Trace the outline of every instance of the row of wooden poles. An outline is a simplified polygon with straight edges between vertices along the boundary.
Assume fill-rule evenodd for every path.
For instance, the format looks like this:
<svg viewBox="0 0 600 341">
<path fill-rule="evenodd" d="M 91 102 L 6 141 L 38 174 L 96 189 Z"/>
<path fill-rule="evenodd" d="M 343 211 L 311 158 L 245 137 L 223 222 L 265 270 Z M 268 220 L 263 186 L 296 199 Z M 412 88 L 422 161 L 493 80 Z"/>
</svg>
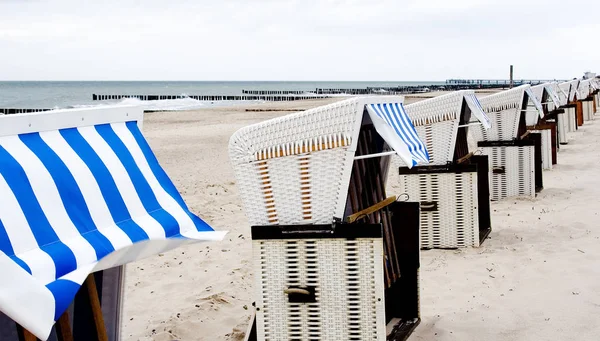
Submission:
<svg viewBox="0 0 600 341">
<path fill-rule="evenodd" d="M 145 101 L 156 100 L 168 100 L 189 98 L 202 101 L 280 101 L 292 101 L 324 98 L 323 96 L 307 95 L 121 95 L 117 94 L 111 95 L 93 94 L 91 99 L 95 101 L 110 100 L 118 100 L 128 98 L 134 98 Z"/>
<path fill-rule="evenodd" d="M 0 115 L 16 114 L 25 113 L 40 112 L 52 110 L 52 109 L 29 108 L 0 108 Z"/>
<path fill-rule="evenodd" d="M 453 91 L 477 88 L 482 89 L 507 88 L 510 84 L 503 82 L 497 83 L 455 83 L 447 84 L 408 86 L 386 87 L 346 88 L 317 88 L 313 90 L 254 90 L 242 89 L 242 95 L 133 95 L 111 94 L 92 94 L 92 100 L 117 100 L 125 98 L 136 98 L 142 100 L 167 100 L 189 98 L 205 101 L 241 101 L 245 100 L 282 101 L 289 101 L 321 98 L 325 95 L 339 95 L 343 94 L 352 95 L 369 95 L 378 94 L 395 95 L 416 93 L 426 91 L 435 91 L 448 90 Z M 526 81 L 532 83 L 522 83 L 525 84 L 538 84 L 540 81 Z"/>
</svg>

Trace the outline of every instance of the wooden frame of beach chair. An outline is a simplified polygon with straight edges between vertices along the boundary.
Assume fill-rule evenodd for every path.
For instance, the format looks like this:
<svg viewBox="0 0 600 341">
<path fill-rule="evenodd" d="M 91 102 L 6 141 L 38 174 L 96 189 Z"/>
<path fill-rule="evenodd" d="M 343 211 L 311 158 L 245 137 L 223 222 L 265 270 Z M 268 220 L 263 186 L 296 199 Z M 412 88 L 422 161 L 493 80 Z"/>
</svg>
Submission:
<svg viewBox="0 0 600 341">
<path fill-rule="evenodd" d="M 500 200 L 515 196 L 535 196 L 535 191 L 542 190 L 541 154 L 536 157 L 536 149 L 541 151 L 541 146 L 536 147 L 536 144 L 541 144 L 541 139 L 534 133 L 527 133 L 525 115 L 532 96 L 529 85 L 523 85 L 518 87 L 483 97 L 479 99 L 483 109 L 492 121 L 492 128 L 488 130 L 474 126 L 470 130 L 482 153 L 489 156 L 492 170 L 491 183 L 491 200 Z"/>
<path fill-rule="evenodd" d="M 2 180 L 6 184 L 6 176 L 13 169 L 21 169 L 19 176 L 0 192 L 16 213 L 12 216 L 4 211 L 2 230 L 3 246 L 0 258 L 3 271 L 9 271 L 14 278 L 1 284 L 8 290 L 14 288 L 16 280 L 23 284 L 29 292 L 44 302 L 30 301 L 21 307 L 5 295 L 1 298 L 5 315 L 0 318 L 0 340 L 37 340 L 33 333 L 52 341 L 120 341 L 121 310 L 123 299 L 124 263 L 166 251 L 193 240 L 220 240 L 224 233 L 214 231 L 199 218 L 195 217 L 179 199 L 172 184 L 152 154 L 140 133 L 143 117 L 143 109 L 129 106 L 60 110 L 0 117 L 0 149 L 3 153 L 0 165 L 8 172 Z M 40 278 L 35 276 L 41 272 L 28 267 L 50 261 L 53 267 L 64 266 L 59 256 L 69 252 L 79 258 L 75 268 L 62 268 L 61 276 Z M 30 226 L 24 220 L 29 218 L 18 201 L 23 199 L 21 186 L 31 188 L 34 201 L 40 208 L 38 216 L 46 221 Z M 122 195 L 121 201 L 128 211 L 121 209 L 120 217 L 127 215 L 131 218 L 113 222 L 108 199 Z M 43 224 L 45 233 L 56 235 L 47 245 L 32 239 L 41 229 Z M 107 197 L 102 190 L 108 190 L 97 181 L 98 173 L 116 184 Z M 153 203 L 146 201 L 133 218 L 129 210 L 133 202 L 154 196 Z M 23 249 L 27 238 L 36 243 L 36 257 L 26 256 L 28 251 Z M 46 247 L 64 242 L 63 252 L 50 256 Z M 130 239 L 126 228 L 136 223 L 138 230 L 136 240 Z M 119 186 L 128 186 L 134 192 L 122 193 Z M 149 215 L 149 211 L 164 214 L 160 219 Z M 33 237 L 23 237 L 18 233 L 22 229 Z M 21 243 L 19 251 L 12 245 L 14 241 Z M 52 193 L 41 195 L 41 187 Z M 146 186 L 143 193 L 138 193 L 139 186 Z M 23 324 L 26 328 L 19 326 L 9 316 Z M 23 221 L 14 221 L 16 216 L 23 216 Z M 95 247 L 104 251 L 99 257 Z"/>
<path fill-rule="evenodd" d="M 386 199 L 385 187 L 386 175 L 391 154 L 367 114 L 367 105 L 381 103 L 402 103 L 402 97 L 384 97 L 355 98 L 266 121 L 240 129 L 231 137 L 229 150 L 240 193 L 251 226 L 255 275 L 255 317 L 249 329 L 248 340 L 385 340 L 387 336 L 399 341 L 405 339 L 420 322 L 418 277 L 419 259 L 419 203 L 396 202 L 394 197 Z"/>
<path fill-rule="evenodd" d="M 398 156 L 392 157 L 391 169 L 388 175 L 387 192 L 398 195 L 405 194 L 421 203 L 420 230 L 421 249 L 440 248 L 477 247 L 485 240 L 491 231 L 489 187 L 489 168 L 487 156 L 470 154 L 467 138 L 469 125 L 481 124 L 472 113 L 476 110 L 480 116 L 485 116 L 472 90 L 454 92 L 408 105 L 405 108 L 418 134 L 422 137 L 430 156 L 430 165 L 414 167 L 410 170 Z"/>
</svg>

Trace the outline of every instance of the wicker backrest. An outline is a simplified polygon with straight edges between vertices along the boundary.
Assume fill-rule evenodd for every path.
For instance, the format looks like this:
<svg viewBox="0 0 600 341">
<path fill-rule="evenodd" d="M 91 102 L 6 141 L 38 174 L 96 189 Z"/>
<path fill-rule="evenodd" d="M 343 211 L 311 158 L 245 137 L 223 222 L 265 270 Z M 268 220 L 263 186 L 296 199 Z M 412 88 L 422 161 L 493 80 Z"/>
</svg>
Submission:
<svg viewBox="0 0 600 341">
<path fill-rule="evenodd" d="M 343 218 L 356 148 L 366 104 L 393 101 L 401 103 L 404 98 L 396 96 L 354 98 L 301 112 L 284 116 L 242 128 L 231 137 L 229 145 L 229 154 L 250 225 L 293 224 L 324 224 L 331 223 L 333 217 Z"/>
<path fill-rule="evenodd" d="M 527 126 L 533 126 L 537 124 L 539 120 L 540 116 L 538 112 L 536 111 L 535 106 L 532 101 L 528 101 L 528 102 L 525 108 L 525 117 Z M 546 87 L 550 85 L 549 83 L 545 83 L 530 87 L 532 93 L 536 97 L 539 102 L 544 103 L 548 101 L 548 95 L 546 89 Z M 543 108 L 548 108 L 545 104 Z"/>
<path fill-rule="evenodd" d="M 410 104 L 405 106 L 406 111 L 411 120 L 414 125 L 417 132 L 425 144 L 429 153 L 430 160 L 430 164 L 435 165 L 442 165 L 452 161 L 455 150 L 458 126 L 461 120 L 461 115 L 466 114 L 470 115 L 464 97 L 466 93 L 473 93 L 473 91 L 457 91 L 448 94 Z M 404 161 L 398 156 L 392 157 L 392 167 L 407 167 Z"/>
<path fill-rule="evenodd" d="M 560 89 L 568 95 L 567 102 L 569 103 L 575 100 L 580 80 L 576 79 L 571 81 L 565 82 L 559 84 Z"/>
<path fill-rule="evenodd" d="M 530 88 L 530 85 L 523 85 L 518 87 L 500 92 L 480 98 L 479 100 L 484 111 L 488 115 L 492 121 L 492 128 L 486 131 L 483 127 L 475 126 L 470 129 L 471 134 L 476 141 L 489 141 L 510 140 L 517 139 L 521 117 L 527 103 L 526 90 Z"/>
<path fill-rule="evenodd" d="M 579 84 L 576 96 L 578 100 L 583 100 L 589 97 L 591 92 L 591 84 L 590 86 L 591 81 L 588 79 L 586 80 L 582 80 Z"/>
</svg>

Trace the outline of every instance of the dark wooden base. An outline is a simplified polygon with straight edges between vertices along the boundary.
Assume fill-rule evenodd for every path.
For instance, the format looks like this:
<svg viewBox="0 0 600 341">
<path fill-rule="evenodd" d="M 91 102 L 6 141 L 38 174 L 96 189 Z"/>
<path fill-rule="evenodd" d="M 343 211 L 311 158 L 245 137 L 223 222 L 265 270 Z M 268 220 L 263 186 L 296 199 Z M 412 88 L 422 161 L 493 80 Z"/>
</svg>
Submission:
<svg viewBox="0 0 600 341">
<path fill-rule="evenodd" d="M 391 329 L 391 331 L 387 333 L 387 341 L 404 341 L 408 339 L 408 338 L 420 323 L 420 318 L 415 319 L 411 319 L 409 320 L 401 319 L 397 321 L 390 322 L 386 328 Z"/>
</svg>

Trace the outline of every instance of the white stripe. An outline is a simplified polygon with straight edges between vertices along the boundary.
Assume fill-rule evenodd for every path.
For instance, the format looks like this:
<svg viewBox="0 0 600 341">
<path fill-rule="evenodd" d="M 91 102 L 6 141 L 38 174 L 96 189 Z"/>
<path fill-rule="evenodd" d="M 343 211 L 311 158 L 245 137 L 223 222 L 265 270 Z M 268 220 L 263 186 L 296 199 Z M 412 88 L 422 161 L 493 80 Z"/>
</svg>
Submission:
<svg viewBox="0 0 600 341">
<path fill-rule="evenodd" d="M 105 165 L 112 176 L 133 221 L 141 227 L 151 239 L 165 239 L 165 232 L 162 226 L 145 209 L 126 169 L 117 156 L 105 140 L 100 135 L 92 125 L 91 127 L 83 127 L 77 128 L 80 133 L 94 150 Z"/>
<path fill-rule="evenodd" d="M 131 240 L 123 230 L 116 225 L 108 208 L 98 184 L 89 168 L 85 163 L 70 146 L 58 131 L 50 131 L 40 133 L 41 137 L 46 143 L 59 157 L 71 172 L 82 194 L 87 205 L 92 219 L 98 231 L 107 238 L 115 250 L 126 246 L 132 244 Z"/>
<path fill-rule="evenodd" d="M 397 105 L 389 105 L 390 112 L 392 116 L 395 116 L 396 120 L 394 120 L 395 125 L 402 134 L 404 130 L 404 135 L 407 140 L 411 141 L 414 146 L 414 149 L 411 153 L 416 160 L 417 161 L 427 162 L 426 160 L 426 156 L 422 149 L 422 145 L 415 133 L 411 128 L 403 119 L 403 112 L 400 106 L 396 104 Z"/>
<path fill-rule="evenodd" d="M 12 191 L 6 182 L 4 177 L 0 173 L 0 218 L 2 221 L 14 252 L 19 258 L 25 262 L 30 269 L 34 277 L 40 280 L 44 283 L 48 283 L 55 279 L 56 270 L 53 259 L 45 252 L 40 249 L 18 202 Z"/>
<path fill-rule="evenodd" d="M 98 263 L 94 270 L 94 271 L 98 271 L 118 266 L 140 260 L 160 253 L 169 251 L 182 245 L 191 243 L 196 241 L 184 238 L 167 238 L 169 239 L 157 240 L 147 240 L 133 244 L 123 249 L 119 250 L 104 258 Z"/>
<path fill-rule="evenodd" d="M 2 139 L 2 145 L 9 154 L 20 164 L 29 180 L 35 196 L 50 225 L 60 240 L 73 252 L 78 266 L 96 261 L 96 252 L 90 243 L 84 238 L 81 235 L 71 220 L 65 208 L 53 178 L 38 157 L 16 136 L 9 136 Z"/>
<path fill-rule="evenodd" d="M 152 171 L 142 151 L 134 137 L 124 123 L 118 124 L 111 124 L 114 131 L 121 140 L 126 145 L 139 169 L 148 182 L 158 202 L 163 208 L 167 212 L 176 219 L 180 227 L 180 232 L 184 237 L 188 231 L 197 232 L 196 228 L 192 220 L 187 214 L 179 205 L 176 200 L 165 191 Z"/>
<path fill-rule="evenodd" d="M 0 279 L 0 305 L 2 312 L 26 329 L 35 335 L 40 339 L 45 340 L 49 337 L 54 320 L 55 306 L 55 301 L 53 295 L 45 286 L 41 286 L 39 281 L 23 270 L 2 252 L 0 250 L 0 268 L 2 272 Z"/>
</svg>

